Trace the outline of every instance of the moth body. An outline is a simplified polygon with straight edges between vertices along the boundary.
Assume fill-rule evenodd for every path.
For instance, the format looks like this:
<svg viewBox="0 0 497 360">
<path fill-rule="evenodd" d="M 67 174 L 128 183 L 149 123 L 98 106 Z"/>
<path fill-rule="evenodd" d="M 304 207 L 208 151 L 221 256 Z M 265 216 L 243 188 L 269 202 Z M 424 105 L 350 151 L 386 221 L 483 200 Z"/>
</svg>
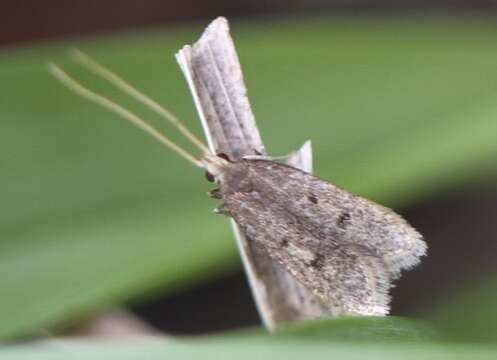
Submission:
<svg viewBox="0 0 497 360">
<path fill-rule="evenodd" d="M 81 52 L 77 51 L 73 54 L 78 63 L 111 83 L 148 107 L 170 122 L 202 152 L 200 158 L 193 155 L 139 116 L 109 99 L 85 87 L 53 63 L 49 65 L 50 72 L 66 86 L 79 95 L 115 113 L 147 133 L 168 148 L 192 164 L 207 171 L 208 178 L 217 182 L 219 187 L 208 194 L 223 201 L 215 211 L 232 217 L 245 237 L 255 245 L 252 256 L 258 255 L 280 263 L 292 276 L 290 281 L 286 281 L 287 271 L 273 278 L 283 279 L 282 284 L 295 284 L 293 278 L 309 291 L 315 293 L 320 301 L 318 314 L 381 315 L 388 313 L 389 296 L 388 291 L 393 280 L 399 277 L 401 271 L 417 264 L 426 251 L 426 246 L 420 234 L 401 217 L 389 209 L 349 192 L 298 169 L 269 160 L 252 156 L 233 161 L 222 155 L 211 155 L 210 150 L 171 113 L 122 79 Z M 293 285 L 287 293 L 304 294 L 299 303 L 304 305 L 308 292 L 301 292 Z M 230 132 L 233 143 L 245 138 L 239 136 L 238 127 Z M 276 273 L 281 269 L 271 266 L 264 270 Z M 229 150 L 235 155 L 241 153 Z"/>
<path fill-rule="evenodd" d="M 311 289 L 338 314 L 356 314 L 379 315 L 387 313 L 389 300 L 388 291 L 391 281 L 399 276 L 401 270 L 417 265 L 420 256 L 425 254 L 426 246 L 420 234 L 401 217 L 389 209 L 344 190 L 330 183 L 295 168 L 272 161 L 259 159 L 243 159 L 233 162 L 213 157 L 207 161 L 206 169 L 212 173 L 220 187 L 211 194 L 223 201 L 217 212 L 231 216 L 251 240 L 262 243 L 270 256 L 280 263 L 305 286 Z"/>
</svg>

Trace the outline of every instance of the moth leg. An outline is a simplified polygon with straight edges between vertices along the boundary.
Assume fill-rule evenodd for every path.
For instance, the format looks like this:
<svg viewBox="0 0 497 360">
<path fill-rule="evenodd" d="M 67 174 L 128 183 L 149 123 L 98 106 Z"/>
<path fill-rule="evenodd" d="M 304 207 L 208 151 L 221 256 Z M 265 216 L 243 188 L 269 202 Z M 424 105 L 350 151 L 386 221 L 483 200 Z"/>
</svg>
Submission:
<svg viewBox="0 0 497 360">
<path fill-rule="evenodd" d="M 222 195 L 220 190 L 219 187 L 208 192 L 208 195 L 213 198 L 218 199 L 222 199 Z"/>
<path fill-rule="evenodd" d="M 214 213 L 219 214 L 230 216 L 230 214 L 229 210 L 223 202 L 222 204 L 221 204 L 213 210 Z"/>
</svg>

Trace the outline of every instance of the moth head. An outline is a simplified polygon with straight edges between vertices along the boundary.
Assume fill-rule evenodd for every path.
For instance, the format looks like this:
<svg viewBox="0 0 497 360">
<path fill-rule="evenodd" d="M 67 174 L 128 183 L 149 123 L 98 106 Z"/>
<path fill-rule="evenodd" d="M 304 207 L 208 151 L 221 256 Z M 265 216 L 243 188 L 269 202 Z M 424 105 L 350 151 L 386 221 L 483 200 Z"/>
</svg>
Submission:
<svg viewBox="0 0 497 360">
<path fill-rule="evenodd" d="M 224 174 L 231 163 L 226 155 L 222 154 L 216 155 L 212 155 L 208 154 L 203 156 L 200 160 L 202 165 L 206 172 L 206 177 L 208 181 L 212 182 L 221 183 L 224 179 Z"/>
<path fill-rule="evenodd" d="M 205 176 L 208 181 L 214 183 L 214 182 L 219 183 L 219 178 L 226 166 L 226 164 L 222 164 L 222 162 L 217 159 L 206 160 L 204 167 L 206 168 Z M 231 163 L 229 156 L 224 153 L 217 153 L 216 157 L 226 162 Z M 214 167 L 215 172 L 211 172 Z M 210 172 L 207 166 L 208 166 L 211 170 Z M 212 156 L 207 156 L 210 157 Z"/>
</svg>

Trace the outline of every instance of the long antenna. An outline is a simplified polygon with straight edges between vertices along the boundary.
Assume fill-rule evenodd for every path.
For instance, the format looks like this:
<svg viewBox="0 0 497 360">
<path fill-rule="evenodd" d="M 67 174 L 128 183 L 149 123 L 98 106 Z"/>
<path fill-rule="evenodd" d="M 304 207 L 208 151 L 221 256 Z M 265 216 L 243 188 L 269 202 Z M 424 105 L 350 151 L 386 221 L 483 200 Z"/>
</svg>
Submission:
<svg viewBox="0 0 497 360">
<path fill-rule="evenodd" d="M 53 63 L 49 63 L 48 66 L 50 73 L 65 86 L 80 96 L 115 113 L 143 130 L 167 147 L 187 160 L 196 166 L 203 168 L 202 162 L 197 159 L 149 124 L 144 120 L 122 106 L 99 94 L 83 86 L 71 77 L 58 66 Z"/>
<path fill-rule="evenodd" d="M 113 72 L 97 62 L 88 55 L 77 49 L 71 49 L 70 53 L 75 62 L 97 75 L 108 81 L 116 87 L 129 95 L 157 113 L 162 117 L 170 122 L 186 137 L 204 153 L 209 154 L 209 149 L 194 134 L 190 132 L 176 116 L 157 102 L 138 90 L 133 86 Z"/>
</svg>

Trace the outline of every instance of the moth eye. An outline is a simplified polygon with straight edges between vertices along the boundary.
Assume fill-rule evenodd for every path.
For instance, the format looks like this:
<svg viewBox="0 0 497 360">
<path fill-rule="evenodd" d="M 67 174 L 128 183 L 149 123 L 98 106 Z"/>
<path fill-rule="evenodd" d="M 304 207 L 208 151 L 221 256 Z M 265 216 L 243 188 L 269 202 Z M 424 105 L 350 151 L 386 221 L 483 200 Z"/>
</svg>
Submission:
<svg viewBox="0 0 497 360">
<path fill-rule="evenodd" d="M 215 182 L 215 178 L 214 177 L 210 172 L 206 171 L 205 174 L 206 179 L 210 182 L 212 183 Z"/>
<path fill-rule="evenodd" d="M 223 153 L 219 153 L 215 155 L 229 162 L 231 162 L 231 161 L 227 154 Z"/>
<path fill-rule="evenodd" d="M 289 243 L 290 242 L 286 239 L 283 239 L 281 242 L 281 246 L 285 248 L 286 247 L 288 247 Z"/>
<path fill-rule="evenodd" d="M 311 195 L 308 196 L 309 201 L 310 201 L 315 204 L 319 203 L 318 202 L 318 201 L 317 197 L 311 194 Z"/>
</svg>

